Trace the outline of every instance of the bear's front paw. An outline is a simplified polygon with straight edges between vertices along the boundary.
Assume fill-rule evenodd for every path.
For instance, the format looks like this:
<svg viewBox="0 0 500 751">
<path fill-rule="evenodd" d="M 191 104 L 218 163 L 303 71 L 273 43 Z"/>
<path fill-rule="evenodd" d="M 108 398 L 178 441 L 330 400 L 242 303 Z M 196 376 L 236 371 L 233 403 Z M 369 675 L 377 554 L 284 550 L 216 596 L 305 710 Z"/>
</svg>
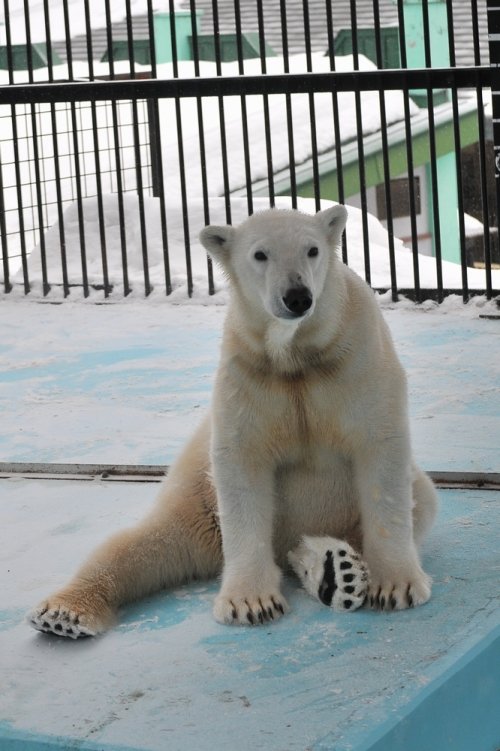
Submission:
<svg viewBox="0 0 500 751">
<path fill-rule="evenodd" d="M 367 567 L 353 548 L 346 542 L 330 537 L 314 537 L 304 536 L 298 547 L 287 554 L 289 562 L 307 592 L 325 604 L 338 611 L 354 610 L 362 606 L 365 601 L 368 590 L 369 576 Z"/>
<path fill-rule="evenodd" d="M 379 574 L 376 569 L 372 575 L 368 595 L 368 603 L 373 609 L 388 610 L 400 610 L 424 604 L 431 598 L 431 578 L 416 564 L 410 571 L 396 570 L 392 573 L 384 571 Z"/>
<path fill-rule="evenodd" d="M 244 591 L 225 594 L 223 590 L 216 598 L 213 610 L 215 619 L 220 623 L 232 625 L 257 625 L 271 622 L 281 617 L 289 608 L 287 602 L 278 590 L 271 592 L 252 592 L 245 595 Z"/>
</svg>

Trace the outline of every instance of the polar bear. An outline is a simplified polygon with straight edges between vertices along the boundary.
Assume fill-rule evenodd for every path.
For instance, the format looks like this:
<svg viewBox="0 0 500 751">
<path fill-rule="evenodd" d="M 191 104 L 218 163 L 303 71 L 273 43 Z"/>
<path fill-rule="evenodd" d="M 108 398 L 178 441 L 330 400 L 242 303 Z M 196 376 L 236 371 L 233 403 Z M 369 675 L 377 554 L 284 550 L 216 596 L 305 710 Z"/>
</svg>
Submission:
<svg viewBox="0 0 500 751">
<path fill-rule="evenodd" d="M 229 624 L 258 624 L 276 619 L 289 610 L 280 585 L 287 558 L 304 580 L 316 538 L 339 538 L 362 556 L 370 572 L 368 602 L 374 608 L 397 610 L 426 603 L 431 594 L 431 581 L 421 567 L 418 548 L 433 523 L 437 505 L 434 485 L 411 458 L 406 379 L 372 290 L 337 257 L 347 217 L 346 208 L 338 204 L 311 216 L 295 210 L 272 209 L 254 214 L 238 226 L 207 226 L 199 237 L 211 257 L 222 266 L 229 280 L 231 292 L 210 413 L 170 470 L 152 512 L 138 526 L 115 535 L 92 555 L 66 587 L 43 601 L 29 616 L 33 627 L 73 638 L 100 633 L 111 625 L 122 604 L 193 579 L 221 576 L 221 586 L 214 605 L 215 620 Z M 333 569 L 330 548 L 324 561 Z M 334 550 L 345 556 L 341 545 Z"/>
</svg>

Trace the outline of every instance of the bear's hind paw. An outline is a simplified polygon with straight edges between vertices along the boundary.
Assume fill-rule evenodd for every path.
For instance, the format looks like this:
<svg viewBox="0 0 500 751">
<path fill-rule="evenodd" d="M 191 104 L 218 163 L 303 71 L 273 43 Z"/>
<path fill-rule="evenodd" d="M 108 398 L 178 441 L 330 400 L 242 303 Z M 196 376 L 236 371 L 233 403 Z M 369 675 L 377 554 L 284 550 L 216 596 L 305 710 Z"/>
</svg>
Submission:
<svg viewBox="0 0 500 751">
<path fill-rule="evenodd" d="M 338 611 L 355 610 L 362 606 L 366 599 L 369 586 L 369 573 L 366 564 L 347 542 L 330 537 L 316 537 L 304 536 L 297 548 L 288 553 L 288 560 L 307 592 L 324 604 Z"/>
<path fill-rule="evenodd" d="M 106 613 L 101 616 L 89 612 L 83 607 L 56 599 L 43 602 L 28 614 L 27 621 L 33 628 L 41 632 L 74 639 L 85 637 L 94 636 L 103 631 L 110 625 L 112 618 Z"/>
</svg>

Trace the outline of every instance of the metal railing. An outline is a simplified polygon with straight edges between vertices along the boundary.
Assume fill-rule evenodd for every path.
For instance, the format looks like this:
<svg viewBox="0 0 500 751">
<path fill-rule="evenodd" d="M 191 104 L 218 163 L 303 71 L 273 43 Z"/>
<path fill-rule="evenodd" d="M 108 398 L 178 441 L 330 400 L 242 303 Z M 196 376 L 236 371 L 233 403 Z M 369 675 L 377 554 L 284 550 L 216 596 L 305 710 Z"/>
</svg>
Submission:
<svg viewBox="0 0 500 751">
<path fill-rule="evenodd" d="M 125 1 L 126 64 L 111 60 L 106 68 L 92 59 L 95 40 L 89 0 L 82 0 L 88 64 L 83 73 L 73 59 L 68 7 L 61 5 L 66 65 L 54 65 L 48 1 L 42 4 L 48 64 L 39 72 L 33 67 L 32 24 L 25 13 L 23 20 L 28 63 L 25 74 L 14 70 L 14 27 L 8 0 L 4 0 L 7 71 L 0 89 L 0 229 L 2 289 L 7 293 L 17 288 L 49 295 L 59 287 L 65 296 L 100 289 L 105 296 L 160 290 L 169 296 L 182 284 L 188 296 L 201 289 L 212 295 L 219 284 L 209 261 L 199 257 L 196 237 L 201 226 L 214 220 L 231 222 L 266 205 L 281 205 L 285 195 L 293 208 L 309 198 L 308 210 L 318 210 L 325 198 L 359 206 L 359 233 L 343 242 L 343 260 L 358 269 L 375 289 L 389 289 L 394 300 L 401 292 L 419 300 L 430 296 L 440 301 L 449 293 L 499 295 L 498 242 L 492 139 L 488 134 L 487 99 L 492 73 L 484 61 L 480 30 L 487 17 L 484 3 L 446 2 L 448 66 L 431 67 L 437 54 L 431 38 L 431 0 L 421 0 L 422 58 L 419 68 L 409 68 L 405 2 L 352 2 L 280 1 L 271 20 L 269 5 L 228 0 L 187 1 L 190 60 L 181 59 L 181 36 L 173 1 L 167 21 L 170 61 L 162 63 L 157 19 L 148 0 L 141 28 L 149 41 L 150 67 L 140 66 L 135 59 L 137 18 L 132 18 L 130 3 Z M 457 64 L 457 12 L 463 16 L 465 6 L 470 27 L 470 64 Z M 381 205 L 387 236 L 382 277 L 370 217 Z M 397 22 L 400 69 L 387 68 L 384 56 L 384 30 Z M 259 41 L 256 60 L 243 59 L 245 32 L 257 31 Z M 234 62 L 223 62 L 224 29 L 235 28 Z M 104 1 L 107 50 L 113 47 L 113 7 Z M 351 30 L 349 50 L 335 48 L 344 23 Z M 362 37 L 357 18 L 370 11 L 370 33 Z M 203 60 L 203 43 L 210 31 L 214 60 Z M 475 231 L 470 233 L 468 215 L 475 217 Z M 448 258 L 451 243 L 457 248 L 454 259 Z M 428 226 L 421 227 L 424 204 Z M 444 201 L 453 189 L 454 203 Z M 269 56 L 270 39 L 277 56 Z"/>
</svg>

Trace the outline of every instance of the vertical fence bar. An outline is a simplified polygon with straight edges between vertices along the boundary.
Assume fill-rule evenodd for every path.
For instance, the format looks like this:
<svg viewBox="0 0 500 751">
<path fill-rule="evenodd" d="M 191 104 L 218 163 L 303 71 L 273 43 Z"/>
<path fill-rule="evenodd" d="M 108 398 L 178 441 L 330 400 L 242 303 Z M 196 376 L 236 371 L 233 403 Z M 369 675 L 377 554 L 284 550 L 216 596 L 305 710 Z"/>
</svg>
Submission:
<svg viewBox="0 0 500 751">
<path fill-rule="evenodd" d="M 94 151 L 94 157 L 97 199 L 98 216 L 102 271 L 103 273 L 103 288 L 105 299 L 109 296 L 111 289 L 109 281 L 108 259 L 107 252 L 104 207 L 102 188 L 98 131 L 96 103 L 90 102 L 91 112 L 92 128 Z M 89 78 L 92 82 L 95 79 L 93 61 L 93 46 L 91 30 L 89 0 L 84 0 L 85 22 L 87 50 L 87 57 L 89 69 Z"/>
<path fill-rule="evenodd" d="M 207 171 L 203 101 L 201 96 L 196 96 L 198 128 L 198 135 L 200 155 L 200 168 L 201 172 L 204 221 L 205 226 L 210 223 L 210 214 L 208 188 Z M 195 77 L 200 77 L 200 65 L 197 20 L 195 4 L 194 0 L 190 0 L 191 25 L 192 37 L 191 35 L 194 69 Z M 210 296 L 214 294 L 215 290 L 212 259 L 207 255 L 206 257 L 207 267 L 208 291 Z"/>
<path fill-rule="evenodd" d="M 48 279 L 46 249 L 44 229 L 43 203 L 41 186 L 42 184 L 40 166 L 40 157 L 38 139 L 38 134 L 35 105 L 31 102 L 30 107 L 32 134 L 33 152 L 33 157 L 35 174 L 38 223 L 40 246 L 42 277 L 43 291 L 44 297 L 49 293 L 50 287 Z"/>
<path fill-rule="evenodd" d="M 389 252 L 392 298 L 393 302 L 398 302 L 398 292 L 395 255 L 393 218 L 391 194 L 391 186 L 389 152 L 389 147 L 387 135 L 387 121 L 384 90 L 379 90 L 379 103 L 381 123 L 381 132 L 383 156 L 384 186 Z M 377 68 L 383 68 L 379 2 L 379 0 L 373 0 L 373 5 L 375 36 Z"/>
<path fill-rule="evenodd" d="M 177 132 L 178 150 L 180 179 L 181 199 L 186 264 L 188 296 L 191 297 L 193 293 L 193 283 L 189 221 L 187 202 L 187 193 L 184 150 L 182 122 L 181 102 L 179 96 L 175 96 L 175 105 Z M 178 62 L 177 45 L 175 23 L 175 10 L 173 0 L 169 0 L 170 28 L 171 37 L 172 55 L 173 74 L 174 78 L 178 78 Z"/>
<path fill-rule="evenodd" d="M 69 17 L 69 13 L 68 2 L 64 2 L 63 5 L 64 31 L 64 36 L 66 51 L 66 62 L 68 69 L 68 78 L 73 81 L 73 74 L 72 47 L 70 26 Z"/>
<path fill-rule="evenodd" d="M 132 114 L 133 136 L 135 160 L 136 186 L 138 201 L 140 229 L 142 258 L 143 262 L 143 273 L 145 294 L 147 298 L 152 290 L 150 281 L 147 236 L 145 222 L 144 191 L 143 185 L 142 166 L 138 120 L 137 99 L 132 99 Z"/>
<path fill-rule="evenodd" d="M 45 225 L 43 213 L 43 205 L 41 185 L 40 157 L 38 139 L 38 131 L 36 117 L 36 106 L 31 102 L 30 105 L 34 167 L 35 171 L 37 210 L 41 260 L 43 293 L 45 297 L 50 292 L 50 286 L 48 281 L 47 268 L 46 248 L 44 231 Z M 28 0 L 23 1 L 26 42 L 26 46 L 28 77 L 30 83 L 34 82 L 33 69 L 32 41 L 29 5 Z"/>
<path fill-rule="evenodd" d="M 269 97 L 267 94 L 262 94 L 264 118 L 265 139 L 267 162 L 267 167 L 269 194 L 269 202 L 271 207 L 275 206 L 274 174 L 270 116 Z M 266 76 L 267 72 L 265 40 L 264 21 L 262 0 L 257 0 L 257 11 L 259 39 L 259 48 L 262 74 Z"/>
<path fill-rule="evenodd" d="M 295 164 L 295 148 L 294 139 L 293 120 L 292 99 L 290 94 L 285 95 L 286 116 L 288 143 L 288 152 L 290 179 L 290 190 L 292 207 L 297 209 L 297 188 Z M 289 74 L 289 57 L 286 0 L 280 0 L 281 31 L 282 39 L 282 48 L 284 64 L 284 72 Z"/>
<path fill-rule="evenodd" d="M 198 135 L 200 155 L 200 167 L 201 173 L 204 221 L 205 226 L 210 223 L 210 214 L 207 173 L 207 168 L 203 103 L 202 97 L 198 95 L 196 98 L 198 126 Z M 200 77 L 200 60 L 196 9 L 195 4 L 195 0 L 190 0 L 191 28 L 191 35 L 192 53 L 195 77 Z M 213 295 L 215 291 L 213 264 L 212 260 L 208 254 L 206 256 L 208 288 L 209 295 Z"/>
<path fill-rule="evenodd" d="M 4 0 L 3 4 L 4 6 L 4 19 L 6 42 L 6 52 L 8 72 L 9 84 L 13 84 L 14 82 L 13 58 L 12 53 L 11 25 L 10 16 L 10 9 L 9 0 Z"/>
<path fill-rule="evenodd" d="M 484 254 L 486 289 L 487 300 L 492 298 L 492 265 L 489 200 L 487 178 L 486 138 L 485 133 L 483 89 L 477 85 L 476 92 L 478 115 L 479 149 L 479 160 L 481 187 L 482 207 Z M 477 0 L 471 0 L 471 7 L 474 53 L 474 61 L 476 66 L 481 65 L 481 57 Z"/>
<path fill-rule="evenodd" d="M 500 6 L 497 0 L 487 0 L 488 28 L 488 35 L 490 59 L 491 79 L 492 114 L 494 159 L 495 173 L 496 197 L 496 216 L 497 234 L 500 229 Z"/>
<path fill-rule="evenodd" d="M 247 206 L 249 215 L 253 214 L 253 197 L 251 173 L 251 166 L 249 142 L 248 119 L 246 97 L 242 94 L 240 99 L 241 103 L 242 130 L 244 155 L 245 175 L 247 198 Z M 238 65 L 238 71 L 240 75 L 244 75 L 241 10 L 240 0 L 234 0 L 235 23 Z"/>
<path fill-rule="evenodd" d="M 316 122 L 316 117 L 314 93 L 308 93 L 309 105 L 312 158 L 313 180 L 315 203 L 316 211 L 319 211 L 321 206 L 321 192 L 319 171 Z M 311 40 L 308 6 L 308 0 L 303 0 L 304 35 L 306 52 L 306 64 L 307 72 L 312 72 L 312 63 Z"/>
<path fill-rule="evenodd" d="M 358 168 L 360 187 L 360 192 L 362 215 L 363 244 L 364 252 L 365 279 L 368 284 L 371 284 L 371 271 L 369 241 L 368 224 L 368 211 L 366 189 L 366 178 L 364 162 L 364 147 L 361 97 L 360 90 L 355 90 L 355 102 L 357 133 L 358 163 Z M 354 69 L 359 71 L 359 57 L 357 33 L 357 23 L 356 0 L 350 0 L 352 45 L 353 53 Z"/>
<path fill-rule="evenodd" d="M 437 163 L 437 153 L 435 133 L 435 126 L 433 92 L 432 86 L 428 85 L 426 91 L 427 95 L 429 130 L 430 163 L 431 173 L 432 199 L 434 234 L 434 241 L 436 264 L 438 302 L 442 303 L 443 295 L 442 259 L 441 244 L 441 226 L 439 206 Z M 422 6 L 424 37 L 425 63 L 426 68 L 431 68 L 431 57 L 430 30 L 428 0 L 423 0 Z"/>
<path fill-rule="evenodd" d="M 225 110 L 224 100 L 223 96 L 218 96 L 221 149 L 222 167 L 226 218 L 226 222 L 231 225 L 231 212 L 227 150 Z M 212 8 L 214 39 L 214 44 L 216 71 L 217 76 L 222 76 L 222 64 L 218 4 L 218 0 L 212 0 Z"/>
<path fill-rule="evenodd" d="M 158 195 L 160 206 L 160 215 L 163 255 L 163 261 L 166 296 L 170 295 L 172 291 L 169 252 L 168 229 L 167 223 L 165 199 L 164 174 L 163 169 L 162 147 L 160 131 L 160 115 L 158 98 L 150 101 L 150 108 L 154 113 L 153 118 L 158 127 L 154 128 L 153 136 L 151 140 L 151 145 L 155 152 L 155 161 L 157 173 Z"/>
<path fill-rule="evenodd" d="M 24 0 L 23 6 L 24 8 L 25 33 L 26 35 L 26 47 L 27 65 L 29 82 L 33 83 L 34 79 L 33 72 L 33 63 L 32 46 L 31 27 L 29 7 L 29 0 Z"/>
<path fill-rule="evenodd" d="M 56 188 L 57 211 L 58 217 L 60 254 L 64 295 L 66 298 L 70 292 L 68 275 L 65 234 L 63 204 L 61 188 L 61 180 L 59 156 L 58 134 L 55 104 L 51 104 L 50 107 L 52 134 L 55 184 Z"/>
<path fill-rule="evenodd" d="M 10 280 L 9 255 L 9 250 L 7 236 L 7 225 L 5 219 L 6 215 L 5 210 L 5 200 L 3 182 L 2 164 L 0 160 L 0 238 L 2 245 L 3 282 L 5 292 L 9 292 L 13 289 Z M 12 45 L 10 31 L 10 15 L 9 0 L 4 0 L 3 6 L 4 10 L 5 36 L 7 56 L 7 66 L 10 84 L 14 83 L 14 68 L 12 60 Z M 22 202 L 19 201 L 19 195 L 21 187 L 19 180 L 16 179 L 17 187 L 17 200 L 18 210 L 20 221 L 22 218 Z M 13 129 L 16 122 L 16 112 L 15 105 L 11 105 L 12 123 Z M 19 167 L 19 162 L 14 151 L 14 159 L 17 170 Z M 13 132 L 13 139 L 14 149 L 17 149 L 17 138 L 15 138 Z M 24 290 L 26 293 L 26 275 L 24 278 Z"/>
<path fill-rule="evenodd" d="M 135 51 L 133 41 L 133 28 L 131 8 L 130 0 L 125 0 L 126 22 L 127 43 L 129 63 L 130 75 L 131 78 L 135 78 Z"/>
<path fill-rule="evenodd" d="M 91 108 L 92 126 L 94 150 L 94 159 L 96 174 L 97 205 L 98 211 L 99 234 L 101 247 L 101 259 L 103 275 L 103 288 L 105 299 L 109 296 L 111 289 L 109 281 L 107 250 L 105 224 L 104 206 L 102 188 L 100 160 L 98 133 L 97 116 L 95 103 L 91 102 Z"/>
<path fill-rule="evenodd" d="M 345 204 L 342 150 L 338 99 L 338 95 L 333 85 L 332 90 L 332 101 L 336 159 L 337 181 L 338 199 L 341 204 Z M 334 31 L 332 11 L 332 5 L 330 0 L 326 0 L 327 35 L 328 37 L 328 50 L 331 69 L 333 73 L 336 69 L 334 49 Z M 348 260 L 348 254 L 346 236 L 345 231 L 342 236 L 342 260 L 347 266 Z"/>
<path fill-rule="evenodd" d="M 152 288 L 150 283 L 147 235 L 145 223 L 144 197 L 141 154 L 140 147 L 140 138 L 139 133 L 137 99 L 133 98 L 131 103 L 132 115 L 132 126 L 135 161 L 136 189 L 138 203 L 140 232 L 143 269 L 144 288 L 146 297 L 151 293 Z M 136 76 L 132 13 L 130 0 L 125 0 L 127 38 L 127 42 L 130 72 L 130 77 L 135 78 Z"/>
<path fill-rule="evenodd" d="M 111 102 L 112 123 L 115 163 L 117 187 L 117 196 L 120 231 L 120 239 L 122 263 L 122 274 L 124 289 L 124 296 L 126 296 L 131 292 L 128 273 L 128 256 L 126 232 L 125 214 L 123 200 L 122 170 L 120 148 L 120 134 L 118 120 L 118 105 L 116 101 Z"/>
<path fill-rule="evenodd" d="M 415 183 L 413 149 L 411 126 L 410 100 L 408 87 L 406 85 L 403 92 L 404 102 L 405 136 L 409 194 L 410 219 L 413 265 L 413 271 L 415 294 L 415 302 L 420 303 L 422 298 L 421 294 L 418 243 L 418 231 L 416 209 Z M 403 7 L 403 0 L 398 0 L 399 43 L 400 47 L 400 64 L 403 69 L 407 69 L 406 40 L 405 25 Z"/>
<path fill-rule="evenodd" d="M 147 10 L 148 28 L 149 48 L 151 71 L 151 77 L 155 79 L 157 76 L 157 53 L 154 29 L 154 22 L 153 5 L 152 0 L 147 0 Z"/>
<path fill-rule="evenodd" d="M 16 105 L 11 105 L 12 127 L 16 184 L 17 203 L 19 223 L 19 228 L 24 289 L 25 294 L 29 293 L 31 289 L 29 280 L 28 257 L 26 245 L 22 184 L 19 149 L 19 141 L 17 123 L 17 110 Z M 24 116 L 27 121 L 27 109 L 24 109 Z"/>
<path fill-rule="evenodd" d="M 58 136 L 56 112 L 56 108 L 55 104 L 50 104 L 50 110 L 52 134 L 54 169 L 58 219 L 61 262 L 64 296 L 66 297 L 70 294 L 67 264 L 66 245 L 64 223 L 63 201 L 62 199 Z M 44 0 L 43 3 L 47 60 L 48 76 L 49 82 L 53 82 L 54 78 L 53 71 L 53 61 L 49 9 L 48 0 Z"/>
<path fill-rule="evenodd" d="M 104 0 L 106 21 L 106 39 L 108 54 L 109 75 L 112 80 L 115 76 L 114 63 L 113 45 L 112 26 L 110 0 Z"/>
<path fill-rule="evenodd" d="M 82 274 L 82 280 L 84 297 L 87 298 L 90 294 L 88 277 L 84 223 L 83 201 L 82 197 L 81 180 L 80 159 L 79 154 L 78 131 L 79 133 L 76 112 L 76 107 L 73 102 L 70 109 L 71 113 L 73 148 L 77 202 L 77 208 L 79 227 L 80 250 Z"/>
<path fill-rule="evenodd" d="M 154 169 L 155 179 L 153 183 L 154 194 L 159 198 L 164 270 L 165 290 L 167 296 L 171 294 L 172 290 L 170 267 L 168 234 L 166 212 L 162 149 L 160 130 L 160 112 L 158 98 L 148 101 L 148 108 L 150 120 L 150 137 L 151 159 Z M 157 78 L 157 55 L 154 26 L 152 0 L 147 0 L 149 38 L 150 42 L 151 74 L 152 78 Z"/>
<path fill-rule="evenodd" d="M 2 251 L 3 279 L 4 292 L 9 293 L 12 289 L 12 285 L 10 281 L 9 256 L 5 216 L 3 175 L 3 169 L 0 157 L 0 238 Z"/>
<path fill-rule="evenodd" d="M 45 32 L 47 58 L 48 80 L 53 81 L 54 80 L 53 71 L 53 59 L 51 37 L 50 23 L 49 8 L 48 0 L 43 0 L 43 1 Z"/>
<path fill-rule="evenodd" d="M 30 293 L 30 286 L 28 268 L 25 233 L 22 188 L 20 169 L 19 142 L 17 124 L 17 112 L 16 105 L 12 104 L 11 108 L 12 136 L 16 181 L 17 209 L 19 221 L 19 228 L 24 289 L 25 294 Z M 10 15 L 9 0 L 4 0 L 4 16 L 9 84 L 14 84 L 14 77 Z M 5 237 L 5 252 L 7 254 L 7 237 Z M 5 215 L 2 211 L 2 219 L 5 220 Z"/>
<path fill-rule="evenodd" d="M 122 168 L 120 150 L 120 136 L 118 122 L 118 110 L 119 104 L 113 99 L 111 106 L 112 125 L 117 189 L 117 198 L 119 219 L 120 235 L 120 241 L 122 264 L 122 273 L 124 292 L 125 298 L 131 292 L 128 273 L 128 259 L 125 216 L 123 200 Z M 111 13 L 110 0 L 105 0 L 106 28 L 106 36 L 108 52 L 109 72 L 110 78 L 114 80 L 115 72 L 113 46 Z"/>
<path fill-rule="evenodd" d="M 452 93 L 453 125 L 454 135 L 455 157 L 457 181 L 458 215 L 460 249 L 462 280 L 462 296 L 464 304 L 469 299 L 468 286 L 467 259 L 465 231 L 465 223 L 463 197 L 462 170 L 461 145 L 460 122 L 460 116 L 458 104 L 458 94 L 456 86 L 452 86 Z M 450 66 L 456 67 L 452 3 L 447 3 L 448 36 L 449 44 Z"/>
</svg>

